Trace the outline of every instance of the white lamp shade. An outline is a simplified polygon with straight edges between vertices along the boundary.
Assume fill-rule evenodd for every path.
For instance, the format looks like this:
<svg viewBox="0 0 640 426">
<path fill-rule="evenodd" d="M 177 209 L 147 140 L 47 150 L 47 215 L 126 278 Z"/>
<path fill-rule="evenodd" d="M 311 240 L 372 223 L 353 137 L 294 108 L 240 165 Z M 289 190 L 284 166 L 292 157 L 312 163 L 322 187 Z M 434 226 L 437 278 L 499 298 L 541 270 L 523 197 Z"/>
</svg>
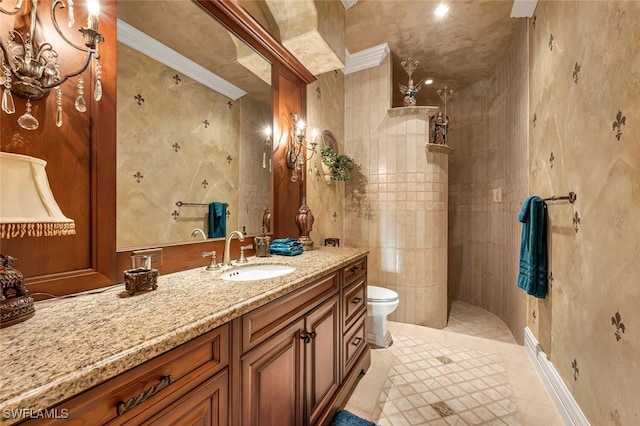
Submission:
<svg viewBox="0 0 640 426">
<path fill-rule="evenodd" d="M 73 220 L 65 217 L 55 200 L 49 184 L 45 169 L 46 161 L 29 156 L 4 152 L 0 152 L 0 238 L 7 239 L 28 236 L 50 236 L 75 234 L 75 224 Z"/>
</svg>

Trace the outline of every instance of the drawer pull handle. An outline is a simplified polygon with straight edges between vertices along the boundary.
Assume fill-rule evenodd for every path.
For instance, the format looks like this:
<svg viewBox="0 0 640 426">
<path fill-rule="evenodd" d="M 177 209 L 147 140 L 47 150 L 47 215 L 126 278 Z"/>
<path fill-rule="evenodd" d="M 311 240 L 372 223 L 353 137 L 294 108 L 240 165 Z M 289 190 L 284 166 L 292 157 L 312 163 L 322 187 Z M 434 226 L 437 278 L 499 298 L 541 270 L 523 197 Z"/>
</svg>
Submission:
<svg viewBox="0 0 640 426">
<path fill-rule="evenodd" d="M 126 412 L 132 409 L 138 405 L 142 403 L 168 386 L 173 383 L 173 379 L 171 375 L 161 377 L 159 382 L 148 389 L 141 392 L 138 396 L 130 398 L 126 403 L 122 401 L 118 402 L 116 407 L 117 411 L 117 415 L 121 415 Z"/>
<path fill-rule="evenodd" d="M 358 337 L 351 343 L 356 347 L 358 347 L 361 342 L 362 342 L 363 338 L 362 337 Z"/>
<path fill-rule="evenodd" d="M 350 271 L 355 274 L 356 273 L 360 270 L 360 266 L 355 266 L 351 268 Z"/>
<path fill-rule="evenodd" d="M 362 301 L 362 298 L 357 297 L 352 300 L 352 303 L 357 305 L 358 304 Z"/>
</svg>

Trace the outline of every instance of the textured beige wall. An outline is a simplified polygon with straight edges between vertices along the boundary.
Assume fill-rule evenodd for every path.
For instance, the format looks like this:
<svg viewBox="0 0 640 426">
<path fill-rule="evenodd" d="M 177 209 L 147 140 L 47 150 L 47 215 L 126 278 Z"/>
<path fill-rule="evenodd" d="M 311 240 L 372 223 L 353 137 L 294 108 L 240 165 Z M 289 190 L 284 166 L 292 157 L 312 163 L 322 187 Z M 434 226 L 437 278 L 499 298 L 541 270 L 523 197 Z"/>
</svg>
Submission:
<svg viewBox="0 0 640 426">
<path fill-rule="evenodd" d="M 341 245 L 344 244 L 343 232 L 345 183 L 336 181 L 327 184 L 322 171 L 320 150 L 322 143 L 319 137 L 317 151 L 307 164 L 307 180 L 306 184 L 307 202 L 314 215 L 315 221 L 310 236 L 313 240 L 315 246 L 323 246 L 325 238 L 340 238 Z M 307 121 L 308 127 L 307 136 L 311 139 L 311 129 L 316 128 L 321 132 L 328 129 L 335 137 L 338 145 L 339 152 L 345 153 L 344 123 L 345 99 L 345 78 L 344 73 L 331 71 L 317 76 L 317 80 L 307 87 Z"/>
<path fill-rule="evenodd" d="M 521 224 L 516 220 L 520 204 L 527 195 L 527 171 L 528 59 L 526 23 L 523 19 L 519 35 L 514 41 L 508 58 L 494 73 L 492 77 L 471 85 L 456 93 L 448 106 L 452 123 L 447 143 L 457 150 L 450 160 L 448 290 L 451 299 L 460 299 L 483 307 L 499 316 L 509 326 L 517 341 L 522 343 L 526 318 L 526 293 L 516 287 Z"/>
<path fill-rule="evenodd" d="M 640 151 L 638 145 L 640 128 L 640 2 L 631 1 L 563 2 L 539 2 L 529 26 L 530 56 L 529 170 L 531 195 L 566 195 L 570 190 L 577 193 L 576 203 L 556 202 L 549 206 L 549 260 L 553 281 L 549 296 L 544 300 L 530 298 L 528 324 L 592 425 L 640 425 L 640 332 L 640 292 L 638 282 L 640 274 Z"/>
<path fill-rule="evenodd" d="M 222 201 L 228 203 L 227 231 L 237 229 L 239 218 L 239 201 L 243 199 L 243 223 L 249 232 L 260 232 L 258 215 L 269 198 L 268 188 L 264 184 L 270 180 L 262 167 L 261 155 L 254 160 L 255 166 L 246 165 L 242 186 L 239 179 L 241 149 L 239 141 L 241 133 L 247 135 L 255 134 L 255 138 L 246 138 L 259 147 L 263 140 L 259 135 L 262 119 L 245 120 L 244 126 L 240 125 L 242 105 L 247 104 L 246 112 L 260 110 L 268 123 L 270 108 L 241 99 L 228 106 L 228 98 L 120 43 L 118 47 L 117 176 L 117 247 L 124 247 L 189 240 L 192 229 L 201 228 L 207 233 L 207 207 L 175 207 L 176 201 L 199 203 Z M 246 154 L 257 147 L 244 147 Z M 258 198 L 259 185 L 265 192 Z M 172 76 L 177 74 L 180 80 L 178 85 Z M 252 196 L 254 202 L 250 204 L 245 200 Z M 175 211 L 179 213 L 176 219 L 171 214 Z M 136 101 L 137 94 L 145 101 Z"/>
<path fill-rule="evenodd" d="M 345 127 L 346 151 L 361 167 L 360 174 L 346 184 L 345 240 L 348 246 L 369 247 L 369 283 L 397 291 L 401 303 L 389 319 L 441 328 L 446 325 L 446 259 L 447 199 L 444 184 L 447 166 L 446 156 L 439 154 L 426 155 L 425 146 L 428 136 L 428 117 L 415 115 L 390 117 L 387 111 L 391 104 L 392 79 L 389 55 L 381 65 L 346 76 L 346 112 Z"/>
</svg>

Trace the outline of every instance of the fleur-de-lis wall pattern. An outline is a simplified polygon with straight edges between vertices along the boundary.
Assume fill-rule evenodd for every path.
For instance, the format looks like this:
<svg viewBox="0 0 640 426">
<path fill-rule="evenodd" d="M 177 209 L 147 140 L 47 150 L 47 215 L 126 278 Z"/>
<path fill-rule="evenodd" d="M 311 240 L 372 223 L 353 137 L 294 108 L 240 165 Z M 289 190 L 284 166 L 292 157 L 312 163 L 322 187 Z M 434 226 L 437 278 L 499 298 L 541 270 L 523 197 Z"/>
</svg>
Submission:
<svg viewBox="0 0 640 426">
<path fill-rule="evenodd" d="M 574 67 L 573 74 L 573 79 L 575 84 L 579 83 L 578 82 L 580 69 L 580 65 L 576 62 Z"/>
<path fill-rule="evenodd" d="M 532 23 L 534 31 L 536 28 L 537 17 L 535 14 L 533 17 Z"/>
<path fill-rule="evenodd" d="M 142 175 L 140 171 L 137 171 L 133 176 L 137 183 L 139 183 L 143 180 L 144 176 Z"/>
<path fill-rule="evenodd" d="M 321 97 L 322 91 L 321 93 L 321 89 L 318 85 L 316 88 L 316 90 L 317 98 L 320 99 Z"/>
<path fill-rule="evenodd" d="M 626 124 L 626 116 L 623 116 L 621 111 L 619 110 L 613 123 L 612 128 L 616 138 L 619 141 L 622 135 L 622 126 Z"/>
<path fill-rule="evenodd" d="M 579 372 L 578 364 L 576 359 L 574 359 L 572 363 L 572 365 L 574 380 L 576 381 L 578 380 Z"/>
<path fill-rule="evenodd" d="M 181 148 L 181 147 L 178 142 L 175 142 L 172 146 L 173 150 L 177 153 Z"/>
<path fill-rule="evenodd" d="M 575 233 L 577 233 L 578 232 L 581 220 L 577 212 L 575 212 L 573 220 L 573 222 Z"/>
<path fill-rule="evenodd" d="M 614 316 L 611 317 L 611 320 L 612 324 L 615 328 L 614 334 L 616 338 L 616 342 L 621 340 L 623 336 L 621 335 L 625 333 L 625 326 L 621 319 L 621 315 L 617 311 Z"/>
<path fill-rule="evenodd" d="M 173 77 L 174 81 L 176 85 L 180 84 L 181 80 L 180 76 L 177 74 L 176 73 Z"/>
<path fill-rule="evenodd" d="M 533 120 L 533 126 L 535 129 L 537 122 L 537 115 L 538 114 L 534 113 Z"/>
<path fill-rule="evenodd" d="M 551 32 L 549 42 L 548 44 L 551 51 L 553 51 L 553 47 L 554 37 L 552 33 Z"/>
<path fill-rule="evenodd" d="M 139 106 L 141 106 L 145 101 L 141 94 L 137 94 L 134 98 Z"/>
<path fill-rule="evenodd" d="M 554 164 L 555 156 L 554 158 L 554 154 L 555 153 L 551 152 L 549 160 L 550 168 L 553 168 Z"/>
</svg>

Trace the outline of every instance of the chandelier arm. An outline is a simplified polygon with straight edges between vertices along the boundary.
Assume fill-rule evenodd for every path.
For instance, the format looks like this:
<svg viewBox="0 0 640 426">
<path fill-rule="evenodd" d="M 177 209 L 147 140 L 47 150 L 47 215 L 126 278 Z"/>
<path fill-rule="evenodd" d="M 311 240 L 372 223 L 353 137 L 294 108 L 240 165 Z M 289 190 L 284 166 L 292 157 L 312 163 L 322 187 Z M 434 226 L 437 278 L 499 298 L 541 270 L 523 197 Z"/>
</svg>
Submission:
<svg viewBox="0 0 640 426">
<path fill-rule="evenodd" d="M 86 70 L 90 62 L 94 52 L 93 51 L 89 51 L 86 59 L 84 65 L 74 72 L 66 75 L 62 78 L 54 83 L 49 85 L 41 85 L 42 89 L 48 89 L 60 86 L 66 82 L 70 78 L 76 76 L 80 74 Z"/>
<path fill-rule="evenodd" d="M 68 39 L 61 30 L 58 24 L 56 14 L 56 6 L 62 9 L 66 7 L 62 0 L 55 0 L 51 6 L 51 18 L 55 28 L 57 32 L 64 41 L 72 47 L 78 50 L 85 52 L 90 52 L 93 50 L 92 48 L 79 46 Z"/>
<path fill-rule="evenodd" d="M 23 0 L 18 0 L 18 1 L 14 7 L 14 10 L 5 10 L 4 8 L 0 7 L 0 13 L 2 13 L 8 15 L 16 15 L 22 7 Z M 0 4 L 2 1 L 3 0 L 0 0 Z"/>
</svg>

